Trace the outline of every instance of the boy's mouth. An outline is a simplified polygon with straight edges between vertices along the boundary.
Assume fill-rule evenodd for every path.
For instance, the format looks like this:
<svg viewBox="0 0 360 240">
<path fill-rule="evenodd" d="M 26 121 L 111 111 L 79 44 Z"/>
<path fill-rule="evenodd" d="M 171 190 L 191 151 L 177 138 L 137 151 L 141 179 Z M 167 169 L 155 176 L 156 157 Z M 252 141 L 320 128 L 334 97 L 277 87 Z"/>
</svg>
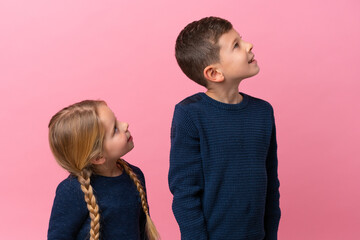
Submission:
<svg viewBox="0 0 360 240">
<path fill-rule="evenodd" d="M 250 61 L 247 62 L 249 63 L 251 63 L 257 60 L 254 59 L 254 55 L 250 60 Z"/>
</svg>

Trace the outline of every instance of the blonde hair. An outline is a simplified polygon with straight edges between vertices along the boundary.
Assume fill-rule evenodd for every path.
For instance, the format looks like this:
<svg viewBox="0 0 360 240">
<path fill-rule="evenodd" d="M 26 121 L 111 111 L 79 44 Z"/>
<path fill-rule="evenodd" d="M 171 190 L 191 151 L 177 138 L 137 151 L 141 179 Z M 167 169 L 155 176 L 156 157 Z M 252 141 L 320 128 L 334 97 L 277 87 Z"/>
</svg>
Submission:
<svg viewBox="0 0 360 240">
<path fill-rule="evenodd" d="M 98 107 L 102 105 L 107 105 L 104 101 L 86 100 L 69 106 L 61 110 L 52 117 L 49 124 L 49 142 L 51 150 L 58 164 L 77 178 L 80 183 L 91 221 L 90 226 L 90 240 L 98 240 L 100 236 L 99 234 L 100 226 L 100 217 L 99 208 L 90 182 L 90 178 L 93 172 L 92 166 L 90 160 L 100 157 L 103 150 L 103 143 L 105 132 L 98 115 Z M 159 235 L 149 215 L 148 206 L 144 189 L 140 181 L 129 165 L 124 160 L 120 159 L 117 162 L 119 167 L 123 168 L 135 184 L 140 196 L 143 210 L 146 215 L 146 232 L 150 240 L 160 239 Z"/>
</svg>

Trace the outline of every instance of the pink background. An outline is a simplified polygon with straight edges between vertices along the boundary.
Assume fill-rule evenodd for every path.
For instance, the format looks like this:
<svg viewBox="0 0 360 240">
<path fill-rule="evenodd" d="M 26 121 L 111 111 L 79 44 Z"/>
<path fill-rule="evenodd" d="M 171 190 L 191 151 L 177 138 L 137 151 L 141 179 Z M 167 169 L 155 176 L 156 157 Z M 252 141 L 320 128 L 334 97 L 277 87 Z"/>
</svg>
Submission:
<svg viewBox="0 0 360 240">
<path fill-rule="evenodd" d="M 171 211 L 172 198 L 167 185 L 168 160 L 170 144 L 169 132 L 174 105 L 187 96 L 204 89 L 187 79 L 177 66 L 174 56 L 174 43 L 178 33 L 187 23 L 209 15 L 221 16 L 231 21 L 244 39 L 252 42 L 261 70 L 258 75 L 242 82 L 240 90 L 271 102 L 275 110 L 278 133 L 280 182 L 282 217 L 279 230 L 279 239 L 358 239 L 360 222 L 360 164 L 359 160 L 360 116 L 359 91 L 360 59 L 360 3 L 356 0 L 304 0 L 198 1 L 191 0 L 173 1 L 96 1 L 0 0 L 0 71 L 1 133 L 0 204 L 1 208 L 0 229 L 2 239 L 45 239 L 52 202 L 57 184 L 68 175 L 56 163 L 49 150 L 47 139 L 47 125 L 51 116 L 62 107 L 84 99 L 105 99 L 120 119 L 128 121 L 136 144 L 135 149 L 124 158 L 143 169 L 147 180 L 148 195 L 152 216 L 164 240 L 180 239 L 179 229 Z"/>
</svg>

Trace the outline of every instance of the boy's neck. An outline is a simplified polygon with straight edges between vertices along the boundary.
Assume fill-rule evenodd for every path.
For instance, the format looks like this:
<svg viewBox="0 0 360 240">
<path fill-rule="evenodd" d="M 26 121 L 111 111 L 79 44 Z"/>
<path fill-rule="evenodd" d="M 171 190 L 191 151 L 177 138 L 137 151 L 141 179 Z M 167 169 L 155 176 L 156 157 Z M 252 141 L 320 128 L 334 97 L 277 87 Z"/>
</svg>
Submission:
<svg viewBox="0 0 360 240">
<path fill-rule="evenodd" d="M 210 88 L 205 92 L 207 96 L 208 96 L 213 99 L 223 103 L 230 104 L 236 104 L 240 103 L 243 99 L 243 98 L 241 94 L 239 94 L 238 86 L 228 89 L 216 88 Z"/>
</svg>

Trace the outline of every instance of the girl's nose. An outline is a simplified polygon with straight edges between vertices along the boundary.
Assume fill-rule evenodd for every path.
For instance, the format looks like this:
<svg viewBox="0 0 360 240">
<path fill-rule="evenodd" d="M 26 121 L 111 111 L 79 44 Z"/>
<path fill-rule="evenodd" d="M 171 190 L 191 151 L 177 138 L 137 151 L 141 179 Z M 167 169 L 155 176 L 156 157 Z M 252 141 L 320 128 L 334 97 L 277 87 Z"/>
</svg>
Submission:
<svg viewBox="0 0 360 240">
<path fill-rule="evenodd" d="M 121 123 L 123 124 L 124 130 L 125 131 L 127 131 L 129 126 L 130 125 L 126 122 Z"/>
</svg>

